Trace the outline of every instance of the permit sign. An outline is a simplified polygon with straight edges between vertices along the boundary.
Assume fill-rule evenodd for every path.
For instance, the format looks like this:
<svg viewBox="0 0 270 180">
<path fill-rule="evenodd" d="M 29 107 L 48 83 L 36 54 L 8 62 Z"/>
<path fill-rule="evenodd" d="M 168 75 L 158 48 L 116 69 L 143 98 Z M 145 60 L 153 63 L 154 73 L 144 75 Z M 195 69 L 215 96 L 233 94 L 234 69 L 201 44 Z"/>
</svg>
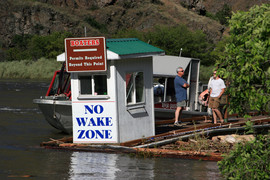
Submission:
<svg viewBox="0 0 270 180">
<path fill-rule="evenodd" d="M 81 72 L 102 71 L 106 71 L 107 69 L 106 60 L 107 62 L 106 51 L 106 44 L 105 37 L 87 37 L 83 38 L 66 38 L 65 40 L 65 44 L 66 66 L 66 70 L 69 72 Z"/>
</svg>

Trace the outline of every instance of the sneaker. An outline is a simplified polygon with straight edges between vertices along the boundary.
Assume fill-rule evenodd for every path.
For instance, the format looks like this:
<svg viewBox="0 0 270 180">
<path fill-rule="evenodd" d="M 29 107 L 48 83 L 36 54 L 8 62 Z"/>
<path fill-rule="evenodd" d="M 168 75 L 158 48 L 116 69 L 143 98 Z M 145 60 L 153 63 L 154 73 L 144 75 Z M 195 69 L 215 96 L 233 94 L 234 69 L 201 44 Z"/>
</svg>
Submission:
<svg viewBox="0 0 270 180">
<path fill-rule="evenodd" d="M 175 122 L 174 125 L 177 126 L 182 126 L 182 124 L 180 124 L 177 122 Z"/>
</svg>

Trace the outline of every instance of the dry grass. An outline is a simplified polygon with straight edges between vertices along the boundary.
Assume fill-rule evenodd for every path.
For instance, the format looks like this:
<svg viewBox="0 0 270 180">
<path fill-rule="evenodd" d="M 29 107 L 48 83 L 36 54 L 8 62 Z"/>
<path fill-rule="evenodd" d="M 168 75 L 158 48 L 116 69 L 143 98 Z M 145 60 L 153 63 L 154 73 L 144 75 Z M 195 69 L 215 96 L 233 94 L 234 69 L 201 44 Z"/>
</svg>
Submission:
<svg viewBox="0 0 270 180">
<path fill-rule="evenodd" d="M 48 59 L 42 58 L 37 61 L 24 60 L 20 61 L 2 62 L 0 62 L 0 78 L 6 79 L 10 79 L 14 78 L 19 79 L 51 79 L 53 75 L 53 72 L 61 68 L 61 63 L 58 62 L 54 59 Z"/>
<path fill-rule="evenodd" d="M 195 136 L 193 139 L 189 139 L 187 142 L 183 141 L 177 141 L 177 142 L 173 144 L 169 144 L 161 147 L 163 149 L 169 149 L 183 151 L 193 151 L 204 152 L 219 153 L 226 154 L 230 152 L 234 147 L 234 144 L 232 144 L 224 142 L 213 141 L 207 137 L 203 136 L 199 136 L 195 135 Z"/>
</svg>

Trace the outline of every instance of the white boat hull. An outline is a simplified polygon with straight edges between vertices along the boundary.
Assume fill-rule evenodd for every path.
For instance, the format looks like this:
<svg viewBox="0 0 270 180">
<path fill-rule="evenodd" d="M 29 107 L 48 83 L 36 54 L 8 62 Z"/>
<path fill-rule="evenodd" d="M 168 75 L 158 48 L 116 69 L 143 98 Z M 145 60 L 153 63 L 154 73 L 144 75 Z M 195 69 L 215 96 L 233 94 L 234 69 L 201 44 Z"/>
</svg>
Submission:
<svg viewBox="0 0 270 180">
<path fill-rule="evenodd" d="M 72 132 L 72 104 L 70 100 L 60 99 L 49 99 L 45 98 L 47 99 L 34 99 L 33 102 L 38 105 L 45 118 L 50 125 L 59 130 L 65 133 L 71 134 Z"/>
<path fill-rule="evenodd" d="M 72 101 L 59 97 L 45 97 L 47 98 L 35 99 L 34 98 L 33 102 L 38 105 L 45 118 L 50 125 L 59 130 L 65 133 L 70 134 L 72 133 Z M 174 118 L 175 113 L 175 109 L 155 108 L 155 118 L 158 119 L 167 119 Z M 190 117 L 207 115 L 207 112 L 191 111 L 184 110 L 182 114 L 182 118 L 186 118 Z"/>
</svg>

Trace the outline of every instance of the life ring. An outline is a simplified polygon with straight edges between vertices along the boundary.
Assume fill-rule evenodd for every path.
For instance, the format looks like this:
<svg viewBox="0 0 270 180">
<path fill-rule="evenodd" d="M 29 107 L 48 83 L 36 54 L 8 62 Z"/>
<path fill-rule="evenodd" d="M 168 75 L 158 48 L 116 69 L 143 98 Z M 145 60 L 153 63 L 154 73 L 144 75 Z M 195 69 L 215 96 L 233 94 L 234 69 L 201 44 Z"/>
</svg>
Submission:
<svg viewBox="0 0 270 180">
<path fill-rule="evenodd" d="M 199 103 L 204 106 L 208 106 L 208 100 L 209 92 L 207 88 L 206 90 L 202 92 L 199 96 Z"/>
</svg>

